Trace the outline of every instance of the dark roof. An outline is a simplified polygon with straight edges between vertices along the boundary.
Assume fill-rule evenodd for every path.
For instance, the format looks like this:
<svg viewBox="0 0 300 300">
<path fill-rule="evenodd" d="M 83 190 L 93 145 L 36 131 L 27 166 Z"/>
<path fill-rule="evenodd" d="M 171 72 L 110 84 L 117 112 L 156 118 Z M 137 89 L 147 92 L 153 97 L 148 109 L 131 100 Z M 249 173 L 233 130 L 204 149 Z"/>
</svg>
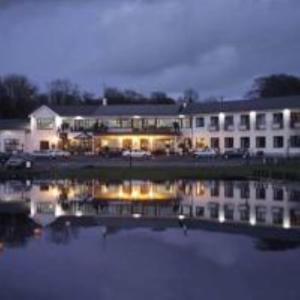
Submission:
<svg viewBox="0 0 300 300">
<path fill-rule="evenodd" d="M 181 106 L 175 104 L 165 105 L 154 104 L 136 105 L 132 104 L 124 105 L 108 105 L 104 106 L 100 105 L 84 105 L 54 106 L 50 105 L 49 107 L 58 114 L 62 116 L 122 116 L 169 116 L 181 114 L 196 114 L 207 113 L 230 112 L 239 112 L 255 110 L 268 110 L 279 109 L 281 110 L 287 108 L 293 109 L 294 108 L 300 108 L 300 95 L 298 96 L 281 97 L 271 98 L 266 98 L 250 100 L 241 100 L 217 102 L 202 102 L 188 104 L 185 108 L 181 108 Z"/>
<path fill-rule="evenodd" d="M 30 126 L 29 120 L 25 119 L 0 119 L 0 130 L 12 130 L 12 129 L 16 130 L 20 130 L 29 129 L 29 124 Z"/>
<path fill-rule="evenodd" d="M 184 109 L 182 113 L 185 114 L 212 113 L 225 112 L 239 112 L 255 110 L 268 110 L 279 109 L 281 110 L 287 108 L 291 109 L 294 108 L 300 108 L 300 95 L 298 96 L 281 97 L 271 98 L 265 98 L 249 100 L 226 101 L 220 102 L 214 102 L 194 103 L 190 104 Z"/>
<path fill-rule="evenodd" d="M 72 116 L 89 116 L 93 115 L 94 111 L 96 110 L 98 106 L 94 105 L 48 105 L 48 107 L 61 116 L 67 116 L 65 117 Z"/>
<path fill-rule="evenodd" d="M 164 116 L 175 115 L 179 113 L 180 107 L 179 105 L 169 104 L 171 105 L 164 105 L 154 104 L 152 105 L 148 104 L 144 105 L 143 104 L 139 105 L 116 105 L 98 106 L 97 110 L 95 111 L 94 115 L 101 116 L 101 115 L 108 116 L 117 116 L 121 115 L 126 116 L 135 116 L 133 115 L 146 116 L 159 115 Z"/>
</svg>

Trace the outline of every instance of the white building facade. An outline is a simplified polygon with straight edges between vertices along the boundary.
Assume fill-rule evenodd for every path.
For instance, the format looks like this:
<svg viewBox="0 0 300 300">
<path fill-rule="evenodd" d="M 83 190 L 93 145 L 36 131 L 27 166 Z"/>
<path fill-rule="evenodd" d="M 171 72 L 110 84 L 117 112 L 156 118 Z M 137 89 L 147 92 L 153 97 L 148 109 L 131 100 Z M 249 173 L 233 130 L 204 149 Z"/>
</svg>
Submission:
<svg viewBox="0 0 300 300">
<path fill-rule="evenodd" d="M 291 156 L 300 155 L 300 95 L 292 97 L 208 103 L 196 103 L 185 105 L 113 105 L 91 106 L 43 106 L 34 111 L 27 122 L 16 122 L 5 120 L 0 120 L 0 152 L 20 151 L 31 152 L 38 150 L 57 149 L 81 149 L 85 152 L 97 153 L 104 149 L 142 149 L 152 151 L 175 151 L 183 148 L 186 152 L 207 147 L 217 149 L 222 153 L 227 150 L 236 149 L 247 149 L 252 155 L 260 152 L 269 155 Z"/>
</svg>

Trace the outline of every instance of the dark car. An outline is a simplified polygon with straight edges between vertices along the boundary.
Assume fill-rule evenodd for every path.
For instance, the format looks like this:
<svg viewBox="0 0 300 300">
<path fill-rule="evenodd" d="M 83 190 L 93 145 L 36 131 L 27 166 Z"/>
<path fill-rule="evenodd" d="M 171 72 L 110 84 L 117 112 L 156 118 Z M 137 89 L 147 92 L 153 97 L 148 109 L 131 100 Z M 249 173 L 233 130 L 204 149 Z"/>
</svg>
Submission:
<svg viewBox="0 0 300 300">
<path fill-rule="evenodd" d="M 239 158 L 244 159 L 249 157 L 249 152 L 247 150 L 241 149 L 232 149 L 224 152 L 223 157 L 226 159 L 230 159 Z"/>
<path fill-rule="evenodd" d="M 25 157 L 19 156 L 12 156 L 6 161 L 5 166 L 8 169 L 23 169 L 27 168 L 27 169 L 32 167 L 33 162 L 34 161 L 30 159 Z"/>
<path fill-rule="evenodd" d="M 11 156 L 9 153 L 0 153 L 0 164 L 4 165 L 9 159 Z"/>
</svg>

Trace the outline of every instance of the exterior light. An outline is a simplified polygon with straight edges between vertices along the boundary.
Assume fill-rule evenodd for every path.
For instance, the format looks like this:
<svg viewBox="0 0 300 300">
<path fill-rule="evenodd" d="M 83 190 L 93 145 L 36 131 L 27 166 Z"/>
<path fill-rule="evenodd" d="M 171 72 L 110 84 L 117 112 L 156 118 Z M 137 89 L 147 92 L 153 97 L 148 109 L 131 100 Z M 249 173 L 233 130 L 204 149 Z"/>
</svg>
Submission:
<svg viewBox="0 0 300 300">
<path fill-rule="evenodd" d="M 290 229 L 291 226 L 290 225 L 289 219 L 287 217 L 285 220 L 284 218 L 283 228 L 286 229 Z"/>
<path fill-rule="evenodd" d="M 255 226 L 256 225 L 256 221 L 255 216 L 250 216 L 250 225 Z"/>
<path fill-rule="evenodd" d="M 139 213 L 134 213 L 133 212 L 132 217 L 136 219 L 141 218 L 141 214 Z"/>
<path fill-rule="evenodd" d="M 135 119 L 140 119 L 140 116 L 136 115 L 132 117 Z"/>
<path fill-rule="evenodd" d="M 180 220 L 184 220 L 185 219 L 185 215 L 181 214 L 179 215 L 178 216 L 179 221 Z"/>
<path fill-rule="evenodd" d="M 225 217 L 223 213 L 219 215 L 219 221 L 220 223 L 224 223 L 225 221 Z"/>
<path fill-rule="evenodd" d="M 83 215 L 81 211 L 76 211 L 75 216 L 77 217 L 81 217 Z"/>
<path fill-rule="evenodd" d="M 184 118 L 186 116 L 182 114 L 181 115 L 180 113 L 179 118 Z"/>
<path fill-rule="evenodd" d="M 78 120 L 82 120 L 84 118 L 81 116 L 76 116 L 75 119 Z"/>
</svg>

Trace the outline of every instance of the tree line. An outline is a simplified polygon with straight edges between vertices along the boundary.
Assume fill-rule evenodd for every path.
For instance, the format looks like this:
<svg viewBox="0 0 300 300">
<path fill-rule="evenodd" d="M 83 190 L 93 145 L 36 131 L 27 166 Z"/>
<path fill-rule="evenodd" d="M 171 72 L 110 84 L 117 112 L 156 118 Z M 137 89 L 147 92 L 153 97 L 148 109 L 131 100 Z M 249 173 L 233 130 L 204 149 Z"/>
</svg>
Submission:
<svg viewBox="0 0 300 300">
<path fill-rule="evenodd" d="M 14 74 L 0 77 L 0 118 L 24 118 L 36 108 L 43 104 L 54 105 L 100 105 L 102 102 L 102 97 L 97 97 L 93 94 L 86 91 L 82 91 L 76 84 L 64 79 L 58 79 L 51 82 L 47 85 L 46 91 L 40 91 L 38 87 L 31 81 L 26 76 Z M 177 102 L 217 101 L 221 101 L 223 97 L 211 97 L 204 99 L 200 99 L 197 91 L 191 88 L 184 91 L 182 96 L 176 99 L 161 91 L 156 91 L 147 96 L 134 90 L 127 89 L 123 90 L 115 87 L 108 87 L 104 89 L 104 96 L 107 100 L 107 105 L 124 104 L 173 104 Z M 300 77 L 283 74 L 276 74 L 255 79 L 253 84 L 246 96 L 247 98 L 273 97 L 293 95 L 300 95 Z"/>
</svg>

